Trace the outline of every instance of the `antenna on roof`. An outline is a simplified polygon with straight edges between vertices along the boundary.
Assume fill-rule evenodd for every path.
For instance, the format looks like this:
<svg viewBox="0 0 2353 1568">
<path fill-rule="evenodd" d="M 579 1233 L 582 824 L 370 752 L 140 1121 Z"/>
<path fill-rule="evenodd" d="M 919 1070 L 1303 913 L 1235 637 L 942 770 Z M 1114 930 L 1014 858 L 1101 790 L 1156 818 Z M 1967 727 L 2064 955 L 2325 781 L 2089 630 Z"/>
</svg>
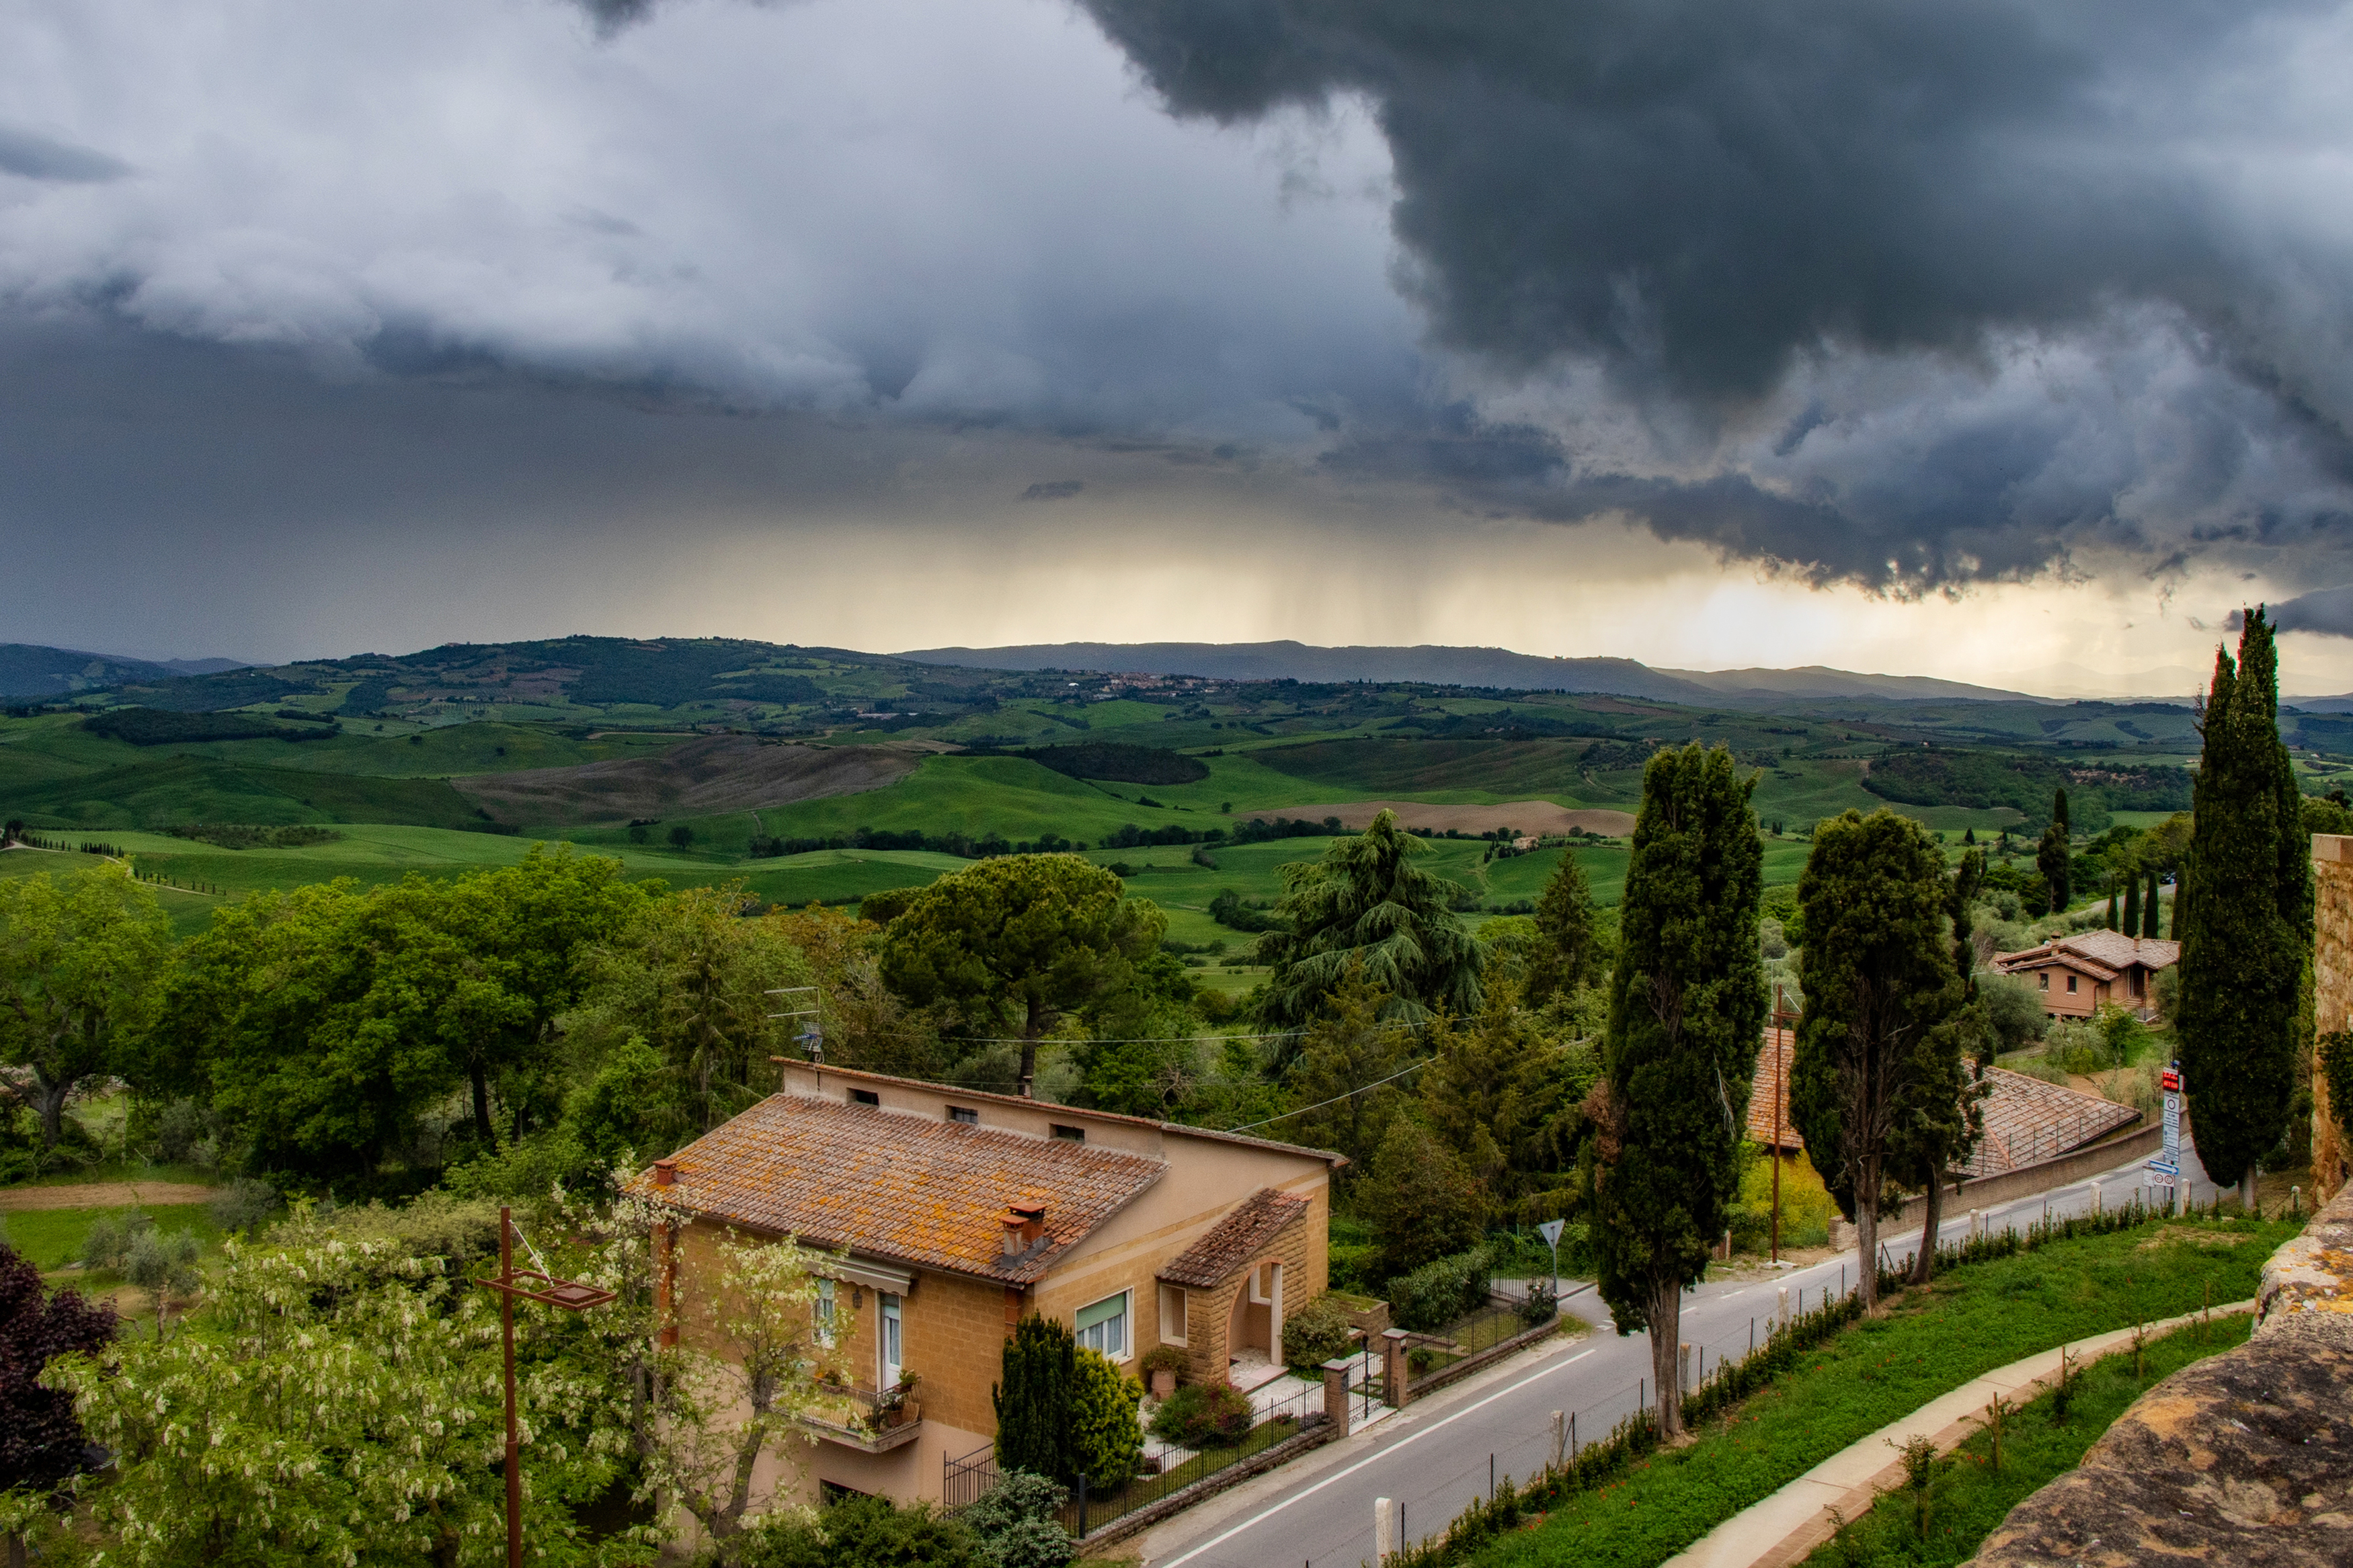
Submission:
<svg viewBox="0 0 2353 1568">
<path fill-rule="evenodd" d="M 818 1021 L 818 1010 L 812 1007 L 795 1009 L 765 1016 L 770 1019 L 802 1018 L 810 1020 L 803 1025 L 796 1038 L 807 1060 L 822 1066 L 822 1032 Z M 786 996 L 813 993 L 818 990 L 816 985 L 767 989 L 762 994 Z"/>
</svg>

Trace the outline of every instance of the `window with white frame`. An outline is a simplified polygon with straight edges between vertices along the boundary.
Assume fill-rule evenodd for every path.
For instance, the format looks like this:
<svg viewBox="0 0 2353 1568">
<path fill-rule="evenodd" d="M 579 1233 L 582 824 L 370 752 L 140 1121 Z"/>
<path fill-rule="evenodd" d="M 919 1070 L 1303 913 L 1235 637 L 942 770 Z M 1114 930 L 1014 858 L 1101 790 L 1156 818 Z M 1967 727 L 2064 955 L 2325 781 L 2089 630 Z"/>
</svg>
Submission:
<svg viewBox="0 0 2353 1568">
<path fill-rule="evenodd" d="M 1074 1319 L 1074 1331 L 1079 1346 L 1094 1350 L 1113 1362 L 1123 1362 L 1129 1359 L 1131 1291 L 1124 1291 L 1078 1310 Z"/>
<path fill-rule="evenodd" d="M 821 1278 L 816 1281 L 817 1295 L 813 1309 L 813 1325 L 815 1336 L 820 1344 L 829 1346 L 833 1343 L 836 1321 L 836 1283 L 832 1279 Z"/>
<path fill-rule="evenodd" d="M 1181 1347 L 1187 1345 L 1187 1293 L 1183 1287 L 1163 1284 L 1159 1288 L 1159 1336 L 1162 1342 Z"/>
</svg>

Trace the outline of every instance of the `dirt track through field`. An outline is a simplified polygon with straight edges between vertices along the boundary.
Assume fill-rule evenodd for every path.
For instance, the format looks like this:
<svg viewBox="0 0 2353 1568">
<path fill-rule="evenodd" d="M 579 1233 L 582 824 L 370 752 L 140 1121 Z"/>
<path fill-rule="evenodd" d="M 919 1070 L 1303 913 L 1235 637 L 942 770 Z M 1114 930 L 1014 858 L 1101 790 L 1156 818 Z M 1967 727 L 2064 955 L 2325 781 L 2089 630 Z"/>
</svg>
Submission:
<svg viewBox="0 0 2353 1568">
<path fill-rule="evenodd" d="M 1435 805 L 1417 802 L 1376 800 L 1282 807 L 1248 813 L 1250 816 L 1268 820 L 1282 817 L 1318 822 L 1335 816 L 1351 831 L 1364 829 L 1382 809 L 1395 812 L 1399 823 L 1406 827 L 1481 834 L 1509 827 L 1529 836 L 1563 835 L 1573 826 L 1589 834 L 1620 837 L 1631 833 L 1637 820 L 1631 813 L 1605 809 L 1568 809 L 1546 801 L 1525 801 L 1498 805 Z"/>
<path fill-rule="evenodd" d="M 895 782 L 914 769 L 921 758 L 915 751 L 882 746 L 823 747 L 764 742 L 754 736 L 712 736 L 670 749 L 657 756 L 609 760 L 561 768 L 538 769 L 454 778 L 451 785 L 506 824 L 580 826 L 649 818 L 712 815 L 875 789 Z"/>
<path fill-rule="evenodd" d="M 21 1211 L 68 1208 L 186 1205 L 207 1202 L 218 1189 L 195 1184 L 145 1183 L 97 1183 L 0 1189 L 0 1211 Z"/>
</svg>

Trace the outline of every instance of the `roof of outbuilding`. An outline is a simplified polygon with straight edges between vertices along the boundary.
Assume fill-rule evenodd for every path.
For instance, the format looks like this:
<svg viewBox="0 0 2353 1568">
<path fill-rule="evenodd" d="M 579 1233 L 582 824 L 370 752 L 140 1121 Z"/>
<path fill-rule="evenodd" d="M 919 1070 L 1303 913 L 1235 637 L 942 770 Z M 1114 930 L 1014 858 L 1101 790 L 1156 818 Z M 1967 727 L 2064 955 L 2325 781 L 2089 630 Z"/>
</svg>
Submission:
<svg viewBox="0 0 2353 1568">
<path fill-rule="evenodd" d="M 2142 1121 L 2141 1113 L 2129 1106 L 1995 1066 L 1986 1070 L 1993 1090 L 1984 1105 L 1984 1136 L 1963 1168 L 1966 1176 L 1975 1179 L 2040 1163 L 2096 1142 Z"/>
<path fill-rule="evenodd" d="M 1058 1258 L 1161 1178 L 1165 1163 L 1131 1152 L 797 1095 L 778 1094 L 760 1102 L 674 1154 L 674 1185 L 657 1189 L 649 1171 L 631 1185 L 698 1216 L 926 1267 L 1022 1285 L 1042 1279 Z M 1003 1216 L 1015 1203 L 1043 1204 L 1045 1243 L 1014 1258 L 1002 1255 Z"/>
<path fill-rule="evenodd" d="M 2100 929 L 2049 940 L 2034 948 L 1996 954 L 1993 963 L 1997 970 L 2007 973 L 2056 963 L 2110 981 L 2128 966 L 2137 964 L 2155 972 L 2179 962 L 2179 942 L 2163 939 L 2127 936 L 2121 932 Z"/>
<path fill-rule="evenodd" d="M 1753 1079 L 1746 1117 L 1747 1139 L 1763 1147 L 1796 1151 L 1804 1149 L 1803 1140 L 1788 1115 L 1788 1075 L 1794 1061 L 1795 1031 L 1767 1028 Z M 1778 1146 L 1776 1106 L 1778 1096 Z"/>
<path fill-rule="evenodd" d="M 1160 1270 L 1159 1278 L 1173 1283 L 1202 1289 L 1214 1288 L 1250 1262 L 1282 1230 L 1298 1220 L 1310 1207 L 1306 1199 L 1269 1188 L 1261 1190 L 1228 1213 L 1189 1248 Z"/>
</svg>

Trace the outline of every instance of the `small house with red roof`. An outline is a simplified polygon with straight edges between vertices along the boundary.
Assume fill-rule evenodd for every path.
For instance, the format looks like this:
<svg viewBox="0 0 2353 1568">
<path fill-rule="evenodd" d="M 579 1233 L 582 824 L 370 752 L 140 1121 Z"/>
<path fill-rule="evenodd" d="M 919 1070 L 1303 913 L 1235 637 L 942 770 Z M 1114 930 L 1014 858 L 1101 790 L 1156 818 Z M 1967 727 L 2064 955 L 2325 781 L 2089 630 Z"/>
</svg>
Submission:
<svg viewBox="0 0 2353 1568">
<path fill-rule="evenodd" d="M 2179 942 L 2098 929 L 2050 940 L 2032 949 L 1996 954 L 1991 964 L 1997 972 L 2016 975 L 2033 987 L 2048 1016 L 2058 1018 L 2089 1018 L 2102 1004 L 2114 1003 L 2147 1018 L 2154 1014 L 2154 975 L 2179 960 Z"/>
<path fill-rule="evenodd" d="M 656 1237 L 664 1300 L 691 1299 L 719 1278 L 721 1240 L 788 1237 L 829 1255 L 821 1268 L 861 1377 L 839 1410 L 806 1423 L 816 1441 L 805 1456 L 806 1487 L 940 1502 L 949 1469 L 987 1453 L 997 1433 L 991 1394 L 1012 1327 L 1031 1312 L 1059 1321 L 1131 1376 L 1143 1352 L 1166 1344 L 1187 1356 L 1189 1381 L 1250 1381 L 1255 1369 L 1280 1368 L 1283 1315 L 1326 1288 L 1330 1176 L 1341 1155 L 1273 1141 L 797 1061 L 784 1065 L 782 1090 L 659 1163 L 637 1185 L 676 1216 Z M 776 1503 L 784 1468 L 766 1458 L 757 1484 Z"/>
</svg>

